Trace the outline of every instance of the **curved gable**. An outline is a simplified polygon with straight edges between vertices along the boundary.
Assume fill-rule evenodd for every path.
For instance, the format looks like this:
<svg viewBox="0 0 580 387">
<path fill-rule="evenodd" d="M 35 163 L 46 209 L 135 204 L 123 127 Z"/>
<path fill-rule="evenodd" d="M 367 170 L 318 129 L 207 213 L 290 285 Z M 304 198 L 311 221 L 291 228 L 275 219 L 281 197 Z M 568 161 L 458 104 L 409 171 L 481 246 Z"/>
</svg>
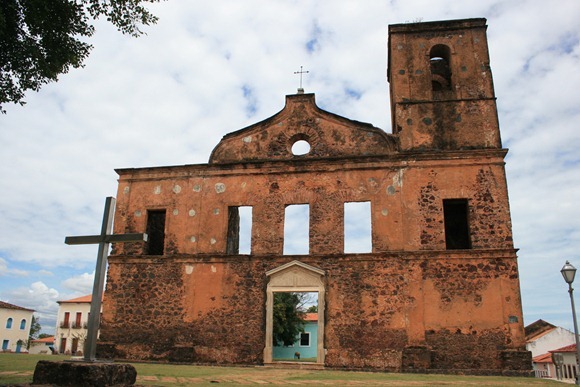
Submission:
<svg viewBox="0 0 580 387">
<path fill-rule="evenodd" d="M 351 120 L 325 111 L 316 106 L 314 94 L 298 94 L 287 96 L 284 109 L 270 118 L 238 131 L 226 134 L 212 152 L 209 163 L 227 163 L 263 160 L 283 160 L 382 155 L 394 153 L 397 149 L 397 143 L 395 137 L 369 124 Z M 305 155 L 293 155 L 291 145 L 300 140 L 308 141 L 311 150 Z"/>
</svg>

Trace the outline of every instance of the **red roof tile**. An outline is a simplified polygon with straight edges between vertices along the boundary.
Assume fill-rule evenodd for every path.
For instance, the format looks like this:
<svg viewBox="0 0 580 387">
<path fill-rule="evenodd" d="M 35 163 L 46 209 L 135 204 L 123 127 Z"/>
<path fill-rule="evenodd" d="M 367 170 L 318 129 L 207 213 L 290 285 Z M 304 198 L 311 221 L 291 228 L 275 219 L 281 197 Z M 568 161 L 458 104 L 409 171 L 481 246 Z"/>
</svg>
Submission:
<svg viewBox="0 0 580 387">
<path fill-rule="evenodd" d="M 536 363 L 553 363 L 552 358 L 552 354 L 550 353 L 547 353 L 533 357 L 532 361 Z"/>
<path fill-rule="evenodd" d="M 37 343 L 53 343 L 54 341 L 54 336 L 50 336 L 48 337 L 44 337 L 46 338 L 32 340 L 32 342 Z"/>
<path fill-rule="evenodd" d="M 318 313 L 306 313 L 304 320 L 308 322 L 317 322 L 318 320 Z"/>
<path fill-rule="evenodd" d="M 6 302 L 0 301 L 0 308 L 18 310 L 23 310 L 30 311 L 35 312 L 33 311 L 35 310 L 26 308 L 11 304 Z"/>
<path fill-rule="evenodd" d="M 90 294 L 88 295 L 83 296 L 68 300 L 58 301 L 56 302 L 60 304 L 63 303 L 90 303 L 92 298 L 92 295 Z"/>
<path fill-rule="evenodd" d="M 573 353 L 576 352 L 576 344 L 573 344 L 559 348 L 558 349 L 549 351 L 550 353 L 571 352 Z"/>
</svg>

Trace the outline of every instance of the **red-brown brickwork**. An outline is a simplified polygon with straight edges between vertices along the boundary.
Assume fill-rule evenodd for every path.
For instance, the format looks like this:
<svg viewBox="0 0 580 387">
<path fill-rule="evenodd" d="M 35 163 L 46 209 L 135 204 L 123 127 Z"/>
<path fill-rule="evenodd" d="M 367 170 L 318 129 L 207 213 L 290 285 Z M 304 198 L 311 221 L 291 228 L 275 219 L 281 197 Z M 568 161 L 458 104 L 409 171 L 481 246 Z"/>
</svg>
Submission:
<svg viewBox="0 0 580 387">
<path fill-rule="evenodd" d="M 397 25 L 389 27 L 389 80 L 391 87 L 394 134 L 318 109 L 313 94 L 288 95 L 284 109 L 267 120 L 226 135 L 213 151 L 208 164 L 116 170 L 119 176 L 115 233 L 148 232 L 152 238 L 145 246 L 129 243 L 115 246 L 110 256 L 99 355 L 119 358 L 219 364 L 260 364 L 273 362 L 267 337 L 271 311 L 271 274 L 295 261 L 302 271 L 321 279 L 319 321 L 323 326 L 317 362 L 327 367 L 418 372 L 466 372 L 478 374 L 528 374 L 532 365 L 525 347 L 516 252 L 513 245 L 504 162 L 507 149 L 502 150 L 487 48 L 484 19 Z M 369 201 L 372 247 L 369 253 L 345 254 L 344 203 Z M 284 221 L 286 205 L 309 204 L 309 255 L 284 255 Z M 236 251 L 237 206 L 252 206 L 251 254 L 241 255 Z M 298 274 L 277 281 L 288 290 L 311 291 L 316 284 Z M 293 155 L 291 146 L 300 139 L 308 142 L 311 150 L 304 155 Z"/>
</svg>

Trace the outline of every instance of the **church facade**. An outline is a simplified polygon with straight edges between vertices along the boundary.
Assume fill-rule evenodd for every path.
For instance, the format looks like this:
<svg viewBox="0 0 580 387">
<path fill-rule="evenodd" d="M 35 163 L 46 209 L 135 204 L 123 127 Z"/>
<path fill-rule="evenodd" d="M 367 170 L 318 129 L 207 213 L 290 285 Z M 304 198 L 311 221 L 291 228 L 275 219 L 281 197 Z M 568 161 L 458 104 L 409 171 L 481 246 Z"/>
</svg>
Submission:
<svg viewBox="0 0 580 387">
<path fill-rule="evenodd" d="M 485 18 L 389 25 L 388 62 L 392 119 L 392 135 L 369 124 L 354 121 L 318 108 L 313 94 L 287 95 L 284 109 L 268 119 L 224 136 L 214 149 L 207 164 L 120 169 L 114 233 L 148 232 L 147 244 L 128 243 L 115 245 L 110 257 L 98 357 L 220 364 L 275 364 L 272 348 L 273 297 L 276 292 L 317 292 L 318 306 L 317 364 L 325 367 L 413 372 L 467 372 L 477 374 L 529 375 L 532 359 L 525 345 L 516 250 L 513 244 L 504 162 L 507 150 L 502 147 L 487 44 Z M 367 224 L 359 225 L 369 233 L 370 247 L 362 252 L 345 251 L 346 209 L 355 202 L 368 212 Z M 285 221 L 290 206 L 306 207 L 308 216 L 300 225 L 307 236 L 306 251 L 300 254 L 286 252 Z M 247 213 L 251 213 L 250 250 L 240 254 L 240 228 Z M 292 151 L 297 142 L 308 143 L 308 151 Z"/>
</svg>

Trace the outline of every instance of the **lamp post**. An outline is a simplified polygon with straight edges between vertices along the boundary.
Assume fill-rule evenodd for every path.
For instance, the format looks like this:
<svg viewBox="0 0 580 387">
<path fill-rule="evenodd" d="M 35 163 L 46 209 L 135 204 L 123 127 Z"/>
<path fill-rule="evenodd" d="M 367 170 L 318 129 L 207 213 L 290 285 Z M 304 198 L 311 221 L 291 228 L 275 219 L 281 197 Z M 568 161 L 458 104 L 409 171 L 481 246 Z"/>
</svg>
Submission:
<svg viewBox="0 0 580 387">
<path fill-rule="evenodd" d="M 580 344 L 578 334 L 578 328 L 575 307 L 573 295 L 573 291 L 572 284 L 574 280 L 576 272 L 576 268 L 567 261 L 561 270 L 564 279 L 569 286 L 569 290 L 568 291 L 570 295 L 571 303 L 573 318 L 574 328 L 576 347 L 576 377 L 575 384 L 580 386 L 580 367 L 578 363 L 580 359 Z"/>
</svg>

